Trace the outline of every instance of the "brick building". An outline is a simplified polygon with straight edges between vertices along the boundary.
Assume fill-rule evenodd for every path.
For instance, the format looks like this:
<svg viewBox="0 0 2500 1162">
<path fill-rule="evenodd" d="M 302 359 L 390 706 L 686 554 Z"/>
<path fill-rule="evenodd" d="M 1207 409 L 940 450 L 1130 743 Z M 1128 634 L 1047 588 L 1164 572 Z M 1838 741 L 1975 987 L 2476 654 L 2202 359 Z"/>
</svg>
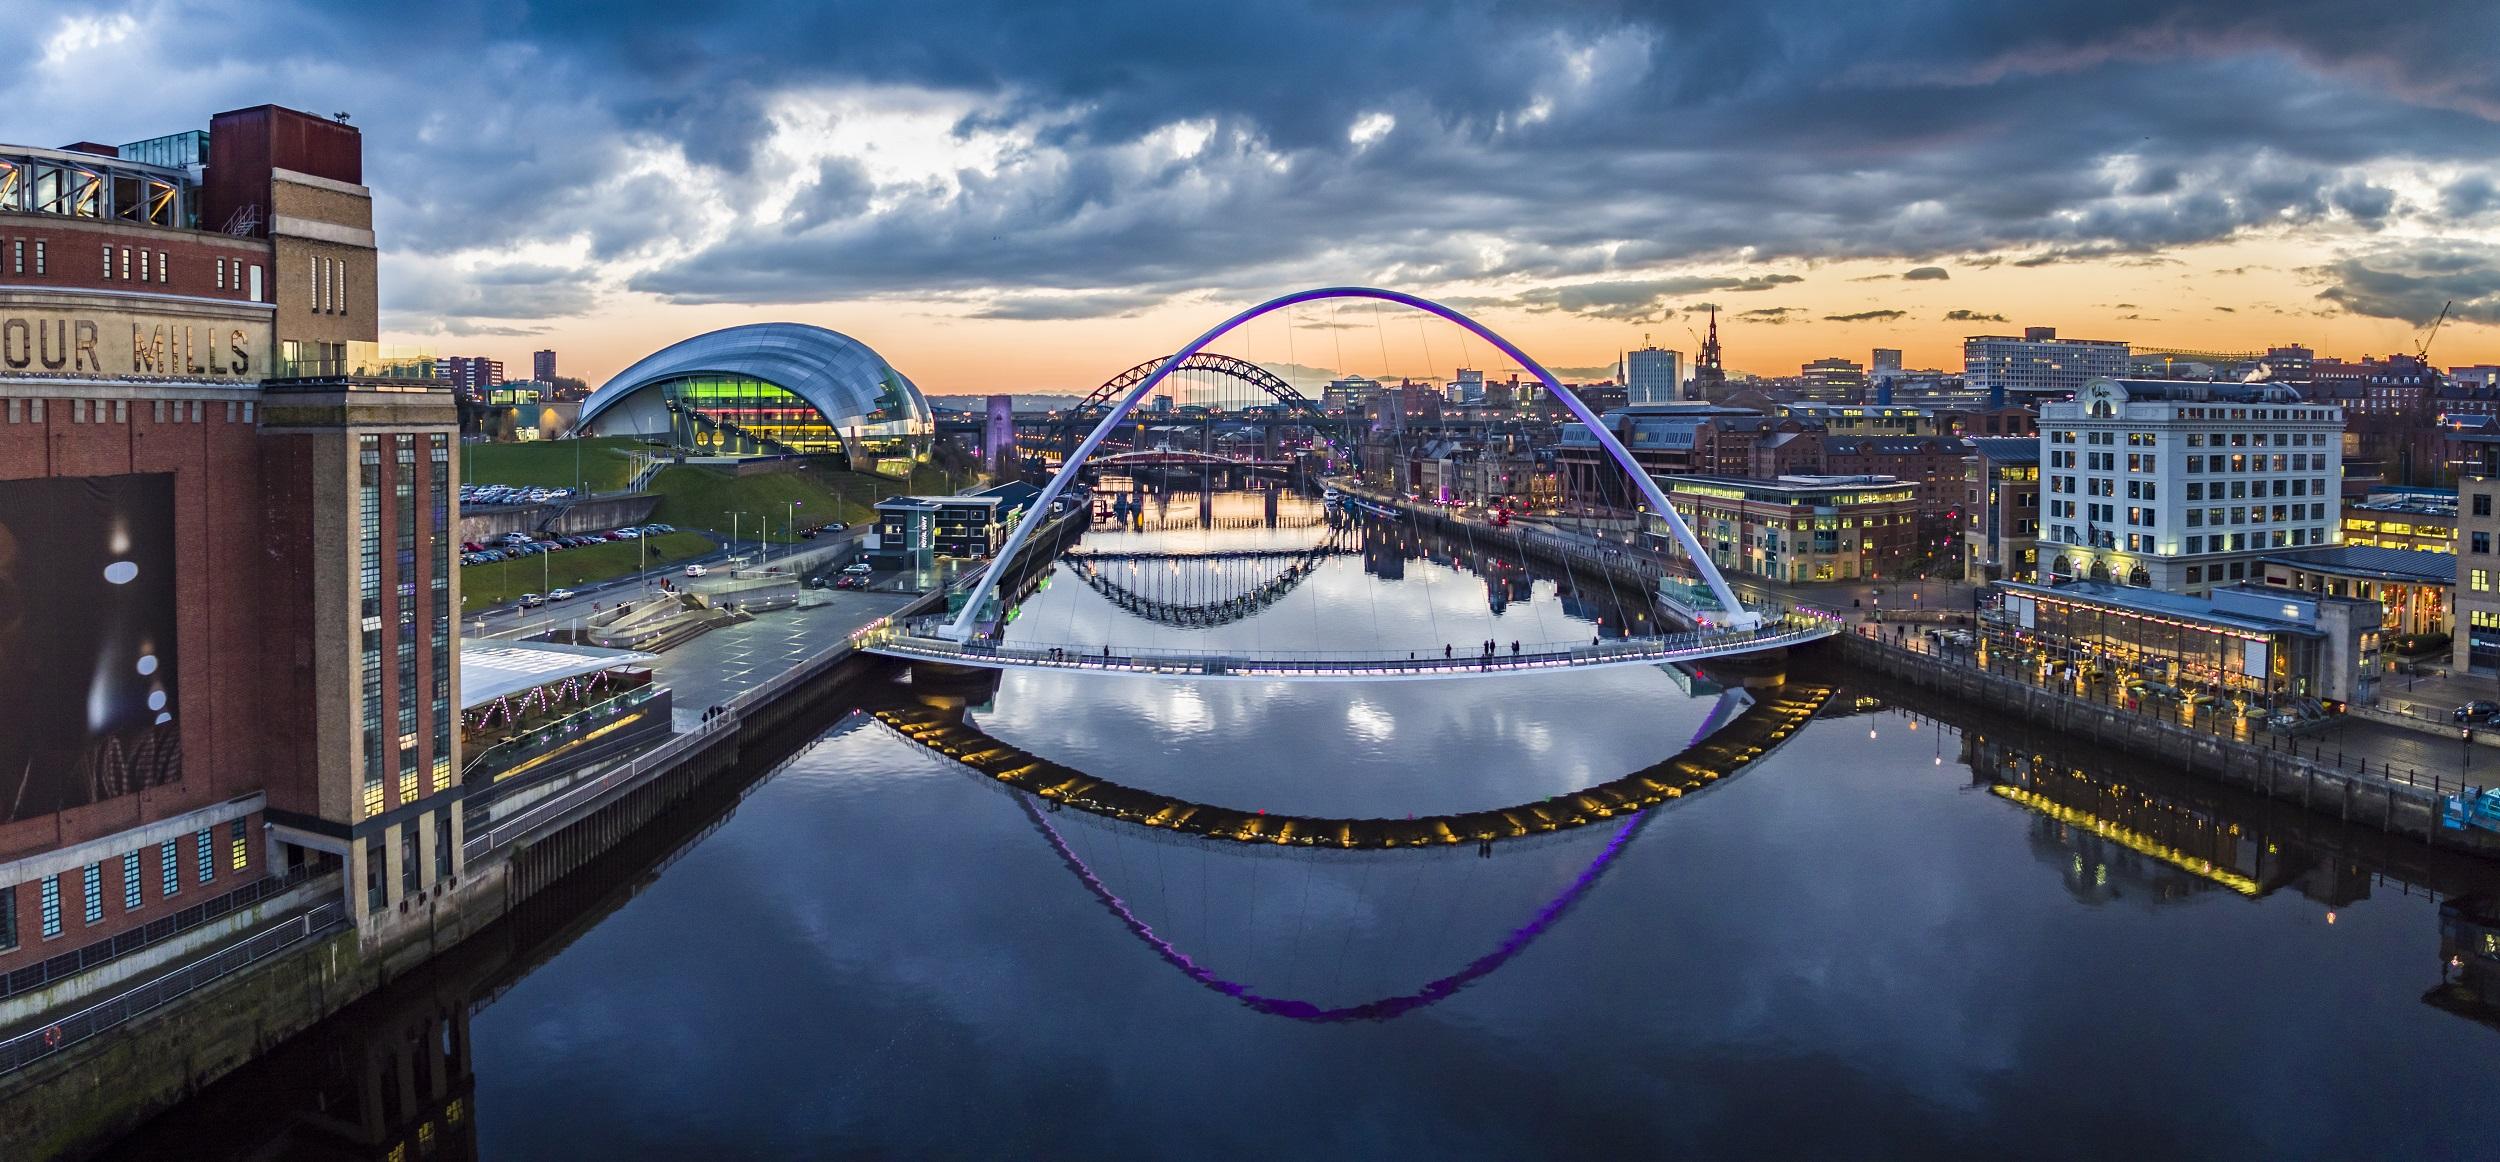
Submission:
<svg viewBox="0 0 2500 1162">
<path fill-rule="evenodd" d="M 112 956 L 174 956 L 211 933 L 181 920 L 205 904 L 244 923 L 335 900 L 369 931 L 423 921 L 416 903 L 459 874 L 451 672 L 448 633 L 458 598 L 445 551 L 457 451 L 452 404 L 426 365 L 393 364 L 376 344 L 375 244 L 356 128 L 265 105 L 216 115 L 208 128 L 122 147 L 0 147 L 0 590 L 0 702 L 11 707 L 0 758 L 0 974 L 70 957 L 83 969 Z"/>
</svg>

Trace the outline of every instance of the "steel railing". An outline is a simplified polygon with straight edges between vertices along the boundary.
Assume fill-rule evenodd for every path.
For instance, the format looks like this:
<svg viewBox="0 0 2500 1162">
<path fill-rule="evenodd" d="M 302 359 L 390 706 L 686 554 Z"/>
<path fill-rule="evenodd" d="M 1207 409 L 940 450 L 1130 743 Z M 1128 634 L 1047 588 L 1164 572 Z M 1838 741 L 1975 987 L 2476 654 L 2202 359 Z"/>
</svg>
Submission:
<svg viewBox="0 0 2500 1162">
<path fill-rule="evenodd" d="M 348 927 L 349 921 L 344 902 L 329 901 L 211 954 L 38 1027 L 0 1040 L 0 1075 L 11 1073 L 114 1028 L 301 943 Z"/>
<path fill-rule="evenodd" d="M 1742 630 L 1704 630 L 1518 653 L 1451 652 L 1437 658 L 1419 650 L 1403 658 L 1355 651 L 1283 651 L 1237 654 L 1171 649 L 1095 648 L 1049 643 L 960 643 L 937 635 L 942 619 L 924 618 L 872 627 L 854 638 L 861 647 L 879 652 L 970 664 L 1175 673 L 1466 673 L 1546 669 L 1612 663 L 1649 662 L 1776 648 L 1831 637 L 1840 631 L 1837 619 L 1800 612 L 1784 614 L 1766 627 Z"/>
<path fill-rule="evenodd" d="M 7 973 L 0 981 L 0 999 L 34 991 L 81 974 L 288 891 L 319 874 L 331 874 L 335 869 L 316 870 L 304 864 L 281 876 L 264 876 L 243 886 L 112 937 Z"/>
</svg>

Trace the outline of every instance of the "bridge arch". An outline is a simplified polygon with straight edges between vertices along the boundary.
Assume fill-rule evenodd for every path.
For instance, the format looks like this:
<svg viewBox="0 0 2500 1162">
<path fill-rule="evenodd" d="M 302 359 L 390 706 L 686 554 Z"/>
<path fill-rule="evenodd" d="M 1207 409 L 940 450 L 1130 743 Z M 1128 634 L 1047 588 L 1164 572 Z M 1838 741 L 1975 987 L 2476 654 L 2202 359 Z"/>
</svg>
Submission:
<svg viewBox="0 0 2500 1162">
<path fill-rule="evenodd" d="M 1457 310 L 1419 296 L 1378 288 L 1345 286 L 1313 289 L 1280 296 L 1238 313 L 1204 333 L 1129 386 L 1105 416 L 1069 456 L 1031 506 L 1032 514 L 1045 514 L 1105 439 L 1153 389 L 1212 343 L 1251 320 L 1305 302 L 1341 299 L 1369 299 L 1413 307 L 1457 325 L 1492 345 L 1533 376 L 1580 421 L 1640 491 L 1649 508 L 1663 520 L 1720 605 L 1725 623 L 1740 626 L 1759 624 L 1760 616 L 1746 611 L 1691 531 L 1654 481 L 1642 469 L 1593 409 L 1563 387 L 1553 374 L 1510 341 Z M 1004 568 L 987 568 L 946 632 L 957 641 L 970 640 Z M 1012 563 L 1043 519 L 1020 520 L 993 560 Z"/>
</svg>

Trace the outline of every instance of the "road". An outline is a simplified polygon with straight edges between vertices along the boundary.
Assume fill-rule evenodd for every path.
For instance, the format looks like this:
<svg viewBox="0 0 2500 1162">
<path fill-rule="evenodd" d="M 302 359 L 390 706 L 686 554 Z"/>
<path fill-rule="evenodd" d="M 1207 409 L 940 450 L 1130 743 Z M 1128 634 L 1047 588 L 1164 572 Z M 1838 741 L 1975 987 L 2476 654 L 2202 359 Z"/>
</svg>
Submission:
<svg viewBox="0 0 2500 1162">
<path fill-rule="evenodd" d="M 530 636 L 558 628 L 575 627 L 594 612 L 592 606 L 636 599 L 656 589 L 656 581 L 680 577 L 687 564 L 700 564 L 709 567 L 726 564 L 734 555 L 756 558 L 759 565 L 768 565 L 767 555 L 789 549 L 779 542 L 747 541 L 728 544 L 702 557 L 660 565 L 608 581 L 586 584 L 572 590 L 575 595 L 570 601 L 555 602 L 533 609 L 523 609 L 515 601 L 464 613 L 464 637 L 509 638 Z M 841 534 L 856 537 L 864 534 L 864 528 Z M 818 547 L 816 542 L 802 542 L 801 548 Z"/>
</svg>

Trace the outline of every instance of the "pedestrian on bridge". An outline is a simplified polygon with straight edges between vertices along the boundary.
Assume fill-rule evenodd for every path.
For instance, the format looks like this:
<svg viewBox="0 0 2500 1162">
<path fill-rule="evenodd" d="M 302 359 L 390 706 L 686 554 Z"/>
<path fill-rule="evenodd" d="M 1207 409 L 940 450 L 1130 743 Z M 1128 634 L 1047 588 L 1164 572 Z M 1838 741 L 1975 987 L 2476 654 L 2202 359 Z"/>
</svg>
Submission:
<svg viewBox="0 0 2500 1162">
<path fill-rule="evenodd" d="M 1510 652 L 1514 658 L 1520 656 L 1521 652 L 1521 642 L 1515 639 L 1510 644 Z"/>
</svg>

